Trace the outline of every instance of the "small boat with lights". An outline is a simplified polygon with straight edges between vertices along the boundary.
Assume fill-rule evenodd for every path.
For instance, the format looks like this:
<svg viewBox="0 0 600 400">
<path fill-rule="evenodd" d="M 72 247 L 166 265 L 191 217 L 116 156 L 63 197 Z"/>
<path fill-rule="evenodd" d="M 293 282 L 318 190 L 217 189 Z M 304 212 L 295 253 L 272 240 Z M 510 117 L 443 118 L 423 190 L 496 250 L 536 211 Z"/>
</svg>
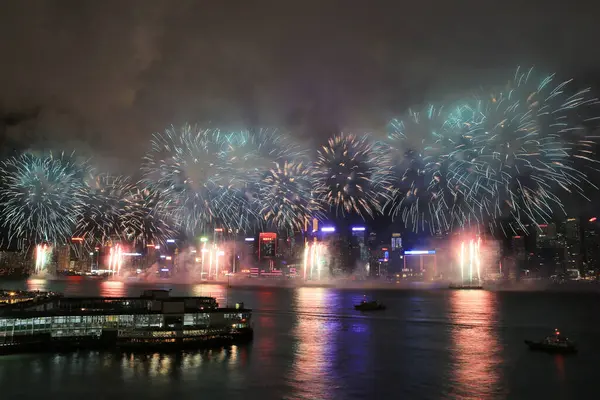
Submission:
<svg viewBox="0 0 600 400">
<path fill-rule="evenodd" d="M 159 290 L 148 290 L 139 297 L 88 297 L 70 298 L 54 293 L 26 292 L 2 292 L 0 307 L 0 354 L 27 352 L 90 349 L 175 350 L 179 349 L 220 346 L 252 340 L 251 310 L 245 308 L 243 302 L 231 307 L 220 308 L 214 297 L 171 297 L 169 291 Z"/>
<path fill-rule="evenodd" d="M 547 337 L 540 341 L 533 341 L 525 340 L 525 344 L 527 344 L 530 350 L 541 351 L 551 353 L 577 353 L 577 348 L 574 342 L 570 341 L 567 337 L 561 335 L 558 329 L 555 329 L 555 334 Z"/>
<path fill-rule="evenodd" d="M 387 308 L 383 304 L 377 301 L 367 301 L 365 298 L 361 303 L 354 306 L 355 310 L 360 311 L 375 311 L 384 310 Z"/>
</svg>

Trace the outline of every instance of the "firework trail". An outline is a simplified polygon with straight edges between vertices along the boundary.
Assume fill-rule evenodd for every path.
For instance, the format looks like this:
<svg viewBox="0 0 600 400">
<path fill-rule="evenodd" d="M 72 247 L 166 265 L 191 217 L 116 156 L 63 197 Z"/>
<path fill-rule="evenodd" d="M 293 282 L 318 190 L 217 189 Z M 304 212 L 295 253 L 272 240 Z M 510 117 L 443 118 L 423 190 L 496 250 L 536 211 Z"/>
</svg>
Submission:
<svg viewBox="0 0 600 400">
<path fill-rule="evenodd" d="M 86 195 L 84 179 L 89 170 L 87 163 L 76 161 L 73 155 L 69 156 L 38 156 L 30 154 L 25 154 L 8 159 L 0 164 L 2 183 L 0 187 L 0 203 L 5 207 L 0 216 L 0 224 L 8 230 L 9 241 L 16 240 L 27 247 L 40 243 L 65 243 L 70 239 L 72 230 L 86 202 Z"/>
<path fill-rule="evenodd" d="M 79 219 L 75 231 L 75 236 L 84 238 L 88 245 L 94 245 L 98 244 L 103 245 L 109 240 L 119 240 L 124 238 L 124 228 L 126 224 L 124 217 L 125 208 L 129 199 L 134 193 L 136 189 L 128 177 L 114 176 L 107 174 L 98 174 L 88 183 L 87 192 L 88 190 L 87 202 Z"/>
<path fill-rule="evenodd" d="M 261 206 L 259 214 L 267 225 L 271 226 L 283 231 L 298 231 L 303 229 L 305 222 L 320 215 L 321 211 L 313 196 L 312 190 L 314 183 L 314 178 L 310 166 L 305 166 L 301 161 L 295 162 L 284 161 L 283 164 L 275 163 L 260 183 L 259 197 Z"/>
<path fill-rule="evenodd" d="M 540 79 L 536 77 L 531 69 L 524 72 L 518 69 L 513 79 L 504 90 L 494 92 L 489 96 L 471 100 L 463 110 L 463 128 L 461 135 L 465 140 L 463 144 L 448 153 L 448 186 L 456 189 L 469 205 L 490 217 L 492 221 L 508 217 L 517 221 L 522 225 L 527 222 L 546 223 L 556 209 L 564 211 L 559 192 L 563 191 L 585 197 L 585 190 L 591 186 L 583 169 L 577 165 L 593 162 L 591 156 L 594 139 L 587 136 L 585 126 L 597 118 L 580 118 L 579 113 L 585 108 L 598 104 L 598 99 L 590 97 L 590 89 L 577 91 L 569 88 L 571 80 L 555 84 L 553 75 Z"/>
<path fill-rule="evenodd" d="M 388 167 L 380 164 L 383 160 L 378 158 L 366 136 L 359 137 L 342 133 L 330 138 L 327 144 L 318 150 L 318 156 L 315 164 L 316 192 L 318 200 L 329 208 L 335 209 L 337 214 L 355 213 L 363 218 L 367 215 L 372 216 L 381 210 L 381 198 L 388 197 L 389 184 L 388 179 L 390 171 Z"/>
</svg>

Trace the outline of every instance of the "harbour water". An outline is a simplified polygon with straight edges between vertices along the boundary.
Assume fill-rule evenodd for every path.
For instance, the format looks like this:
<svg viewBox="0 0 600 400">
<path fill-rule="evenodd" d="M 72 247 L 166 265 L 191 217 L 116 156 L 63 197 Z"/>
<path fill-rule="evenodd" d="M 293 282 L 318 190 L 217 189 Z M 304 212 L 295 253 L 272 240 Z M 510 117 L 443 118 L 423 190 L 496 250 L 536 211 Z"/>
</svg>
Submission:
<svg viewBox="0 0 600 400">
<path fill-rule="evenodd" d="M 600 317 L 597 311 L 600 295 L 592 293 L 508 292 L 433 290 L 368 290 L 313 287 L 293 288 L 229 288 L 225 285 L 202 285 L 148 284 L 85 280 L 76 277 L 62 281 L 34 280 L 2 283 L 3 288 L 59 291 L 71 296 L 138 296 L 144 288 L 171 288 L 173 295 L 213 295 L 223 304 L 241 301 L 254 310 L 255 339 L 251 344 L 207 351 L 172 354 L 142 354 L 83 352 L 67 354 L 31 354 L 0 357 L 0 386 L 3 398 L 86 399 L 132 398 L 155 399 L 356 399 L 389 398 L 432 399 L 446 398 L 577 399 L 597 398 L 596 369 L 600 361 Z M 555 328 L 559 328 L 579 344 L 580 353 L 571 357 L 529 352 L 522 340 L 542 338 Z M 362 300 L 363 294 L 381 301 L 389 307 L 385 311 L 363 314 L 354 310 L 352 305 Z"/>
</svg>

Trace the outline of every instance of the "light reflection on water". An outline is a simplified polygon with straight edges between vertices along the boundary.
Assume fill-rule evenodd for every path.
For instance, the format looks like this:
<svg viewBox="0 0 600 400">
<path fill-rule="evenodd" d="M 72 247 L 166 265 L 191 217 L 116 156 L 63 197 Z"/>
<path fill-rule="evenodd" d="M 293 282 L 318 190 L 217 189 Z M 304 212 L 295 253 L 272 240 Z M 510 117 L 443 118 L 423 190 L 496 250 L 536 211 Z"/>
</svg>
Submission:
<svg viewBox="0 0 600 400">
<path fill-rule="evenodd" d="M 123 282 L 119 281 L 113 281 L 107 280 L 101 282 L 100 289 L 100 296 L 105 297 L 124 297 L 127 295 L 126 290 L 126 286 Z"/>
<path fill-rule="evenodd" d="M 497 307 L 494 294 L 490 292 L 478 290 L 456 290 L 450 296 L 450 319 L 452 324 L 450 337 L 451 343 L 451 355 L 453 363 L 453 375 L 450 379 L 454 380 L 459 397 L 466 396 L 476 398 L 490 398 L 498 395 L 498 386 L 502 361 L 501 356 L 502 349 L 498 337 L 498 332 L 494 327 L 497 321 Z"/>
<path fill-rule="evenodd" d="M 36 278 L 32 278 L 27 280 L 27 290 L 36 291 L 48 291 L 48 285 L 49 281 L 45 279 Z"/>
<path fill-rule="evenodd" d="M 326 399 L 333 398 L 330 391 L 332 387 L 332 368 L 335 361 L 331 358 L 337 353 L 333 349 L 336 339 L 336 332 L 339 328 L 339 321 L 312 316 L 304 316 L 297 321 L 292 333 L 298 341 L 294 350 L 294 358 L 290 382 L 294 389 L 295 398 L 304 399 Z M 332 296 L 328 289 L 320 288 L 306 288 L 297 289 L 295 299 L 297 310 L 322 310 L 329 306 L 328 297 Z"/>
</svg>

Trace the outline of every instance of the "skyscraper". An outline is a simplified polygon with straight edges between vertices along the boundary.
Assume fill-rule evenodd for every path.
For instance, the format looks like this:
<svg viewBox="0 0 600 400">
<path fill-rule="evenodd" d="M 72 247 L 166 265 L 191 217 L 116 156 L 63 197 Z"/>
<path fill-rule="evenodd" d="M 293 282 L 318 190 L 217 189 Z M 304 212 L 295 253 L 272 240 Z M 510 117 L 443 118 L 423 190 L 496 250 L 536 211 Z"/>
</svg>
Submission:
<svg viewBox="0 0 600 400">
<path fill-rule="evenodd" d="M 361 226 L 351 227 L 352 231 L 352 238 L 351 245 L 353 249 L 352 254 L 352 258 L 361 260 L 362 261 L 368 261 L 368 250 L 366 244 L 366 228 Z"/>
<path fill-rule="evenodd" d="M 265 260 L 268 264 L 267 268 L 269 271 L 273 269 L 275 264 L 275 259 L 277 251 L 277 234 L 272 232 L 261 232 L 259 235 L 258 253 L 259 263 L 263 264 Z"/>
<path fill-rule="evenodd" d="M 404 266 L 402 240 L 401 233 L 392 233 L 391 240 L 390 253 L 389 268 L 389 272 L 393 274 L 400 274 Z"/>
<path fill-rule="evenodd" d="M 536 233 L 535 242 L 535 246 L 536 256 L 540 271 L 540 275 L 547 277 L 562 272 L 563 268 L 563 263 L 565 256 L 564 239 L 564 235 L 558 233 L 556 224 L 552 223 L 548 224 L 540 224 L 539 229 Z"/>
<path fill-rule="evenodd" d="M 581 227 L 579 218 L 568 218 L 564 224 L 564 230 L 566 250 L 566 269 L 581 269 Z"/>
<path fill-rule="evenodd" d="M 600 235 L 597 218 L 595 217 L 589 219 L 582 225 L 584 226 L 583 233 L 583 268 L 586 275 L 592 274 L 596 275 L 600 265 Z"/>
</svg>

